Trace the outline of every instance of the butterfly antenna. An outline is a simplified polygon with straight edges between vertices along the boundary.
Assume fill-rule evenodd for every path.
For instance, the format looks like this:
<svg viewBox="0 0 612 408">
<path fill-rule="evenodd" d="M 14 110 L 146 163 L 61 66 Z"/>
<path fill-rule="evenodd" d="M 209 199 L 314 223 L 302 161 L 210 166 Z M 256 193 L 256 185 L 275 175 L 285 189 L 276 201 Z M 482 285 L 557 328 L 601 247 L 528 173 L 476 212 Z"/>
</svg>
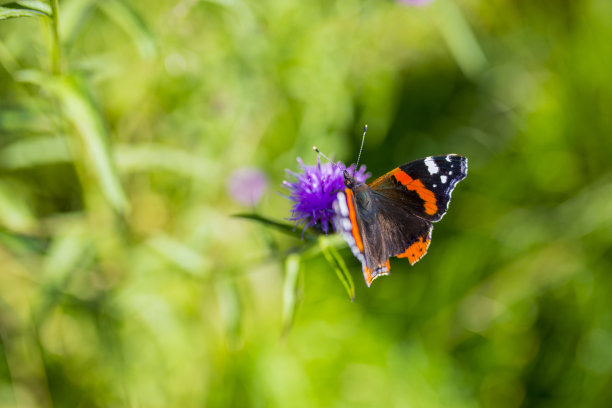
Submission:
<svg viewBox="0 0 612 408">
<path fill-rule="evenodd" d="M 364 143 L 365 137 L 367 130 L 367 123 L 364 127 L 363 133 L 362 140 L 358 157 L 355 169 L 357 170 L 357 169 L 362 151 Z"/>
<path fill-rule="evenodd" d="M 332 163 L 334 162 L 330 159 L 324 154 L 315 146 L 313 146 L 313 150 L 319 154 L 324 158 L 330 162 Z"/>
</svg>

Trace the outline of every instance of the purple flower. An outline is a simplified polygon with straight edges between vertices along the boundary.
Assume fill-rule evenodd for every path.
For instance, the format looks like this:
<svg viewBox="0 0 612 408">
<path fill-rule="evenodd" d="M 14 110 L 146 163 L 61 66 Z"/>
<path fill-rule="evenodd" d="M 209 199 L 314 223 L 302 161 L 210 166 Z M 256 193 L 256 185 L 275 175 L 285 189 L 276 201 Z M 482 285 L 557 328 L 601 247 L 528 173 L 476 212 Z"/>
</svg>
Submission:
<svg viewBox="0 0 612 408">
<path fill-rule="evenodd" d="M 332 224 L 332 219 L 334 215 L 333 204 L 337 192 L 345 188 L 343 172 L 347 168 L 342 162 L 321 164 L 319 157 L 316 166 L 306 166 L 299 157 L 297 161 L 304 172 L 299 174 L 287 170 L 288 174 L 298 180 L 292 183 L 284 180 L 283 184 L 290 192 L 288 198 L 293 202 L 292 213 L 289 220 L 296 222 L 296 226 L 302 223 L 306 227 L 317 227 L 327 234 Z M 349 173 L 353 175 L 357 181 L 364 182 L 371 174 L 366 172 L 366 166 L 362 165 L 359 170 L 355 172 L 355 166 L 351 165 L 348 169 Z"/>
<path fill-rule="evenodd" d="M 420 6 L 428 4 L 433 1 L 431 0 L 397 0 L 398 2 L 411 5 Z"/>
<path fill-rule="evenodd" d="M 232 198 L 239 203 L 244 205 L 253 206 L 258 203 L 267 187 L 268 183 L 268 179 L 264 173 L 258 169 L 245 167 L 236 170 L 232 172 L 228 179 L 227 184 L 228 191 Z"/>
</svg>

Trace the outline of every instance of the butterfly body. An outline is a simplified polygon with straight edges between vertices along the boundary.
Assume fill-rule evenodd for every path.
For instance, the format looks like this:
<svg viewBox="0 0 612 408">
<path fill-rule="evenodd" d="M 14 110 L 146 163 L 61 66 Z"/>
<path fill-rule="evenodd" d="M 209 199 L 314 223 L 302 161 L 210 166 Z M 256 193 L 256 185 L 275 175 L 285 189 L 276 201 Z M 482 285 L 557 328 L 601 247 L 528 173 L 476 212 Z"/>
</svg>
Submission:
<svg viewBox="0 0 612 408">
<path fill-rule="evenodd" d="M 427 251 L 431 238 L 433 223 L 439 221 L 447 211 L 451 194 L 456 184 L 467 176 L 467 158 L 450 153 L 449 155 L 429 157 L 411 162 L 394 169 L 368 184 L 358 182 L 346 171 L 344 175 L 346 189 L 338 193 L 334 203 L 336 231 L 341 232 L 357 259 L 361 262 L 365 280 L 369 287 L 375 277 L 389 274 L 390 268 L 389 257 L 408 258 L 411 264 L 416 263 Z"/>
</svg>

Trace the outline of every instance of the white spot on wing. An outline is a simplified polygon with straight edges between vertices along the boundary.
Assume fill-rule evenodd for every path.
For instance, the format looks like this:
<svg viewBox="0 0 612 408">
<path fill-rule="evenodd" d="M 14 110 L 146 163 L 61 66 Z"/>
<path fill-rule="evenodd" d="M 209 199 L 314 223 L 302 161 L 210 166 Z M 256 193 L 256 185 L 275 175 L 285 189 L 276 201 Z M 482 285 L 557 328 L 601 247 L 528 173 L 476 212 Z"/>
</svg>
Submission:
<svg viewBox="0 0 612 408">
<path fill-rule="evenodd" d="M 349 212 L 346 200 L 346 196 L 343 192 L 339 192 L 337 196 L 337 202 L 338 200 L 341 215 L 345 217 L 349 215 Z"/>
<path fill-rule="evenodd" d="M 351 231 L 352 229 L 352 225 L 349 219 L 347 218 L 343 218 L 342 221 L 343 228 L 348 231 Z"/>
<path fill-rule="evenodd" d="M 439 172 L 439 168 L 438 167 L 431 156 L 428 156 L 424 161 L 424 162 L 426 165 L 428 170 L 431 175 L 435 174 Z"/>
<path fill-rule="evenodd" d="M 445 184 L 447 181 L 447 176 L 445 175 L 444 175 L 440 176 L 440 177 L 442 184 Z"/>
<path fill-rule="evenodd" d="M 449 162 L 451 162 L 451 157 L 452 157 L 451 155 L 447 155 L 446 157 L 446 161 Z"/>
</svg>

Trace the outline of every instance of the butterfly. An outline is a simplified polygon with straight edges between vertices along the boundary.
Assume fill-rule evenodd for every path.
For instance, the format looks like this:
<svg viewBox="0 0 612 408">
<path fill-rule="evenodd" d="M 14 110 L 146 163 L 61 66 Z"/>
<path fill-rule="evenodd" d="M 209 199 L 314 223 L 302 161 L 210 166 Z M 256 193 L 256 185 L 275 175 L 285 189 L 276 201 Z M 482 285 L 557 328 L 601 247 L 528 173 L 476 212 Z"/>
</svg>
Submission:
<svg viewBox="0 0 612 408">
<path fill-rule="evenodd" d="M 447 211 L 452 192 L 457 183 L 467 177 L 467 158 L 456 154 L 432 156 L 410 162 L 394 169 L 368 184 L 358 182 L 345 169 L 344 174 L 345 190 L 337 193 L 333 206 L 335 211 L 334 224 L 337 232 L 341 233 L 355 256 L 361 263 L 365 280 L 368 288 L 376 277 L 389 274 L 390 268 L 389 257 L 408 258 L 412 266 L 424 256 L 430 243 L 433 223 L 439 221 Z"/>
</svg>

